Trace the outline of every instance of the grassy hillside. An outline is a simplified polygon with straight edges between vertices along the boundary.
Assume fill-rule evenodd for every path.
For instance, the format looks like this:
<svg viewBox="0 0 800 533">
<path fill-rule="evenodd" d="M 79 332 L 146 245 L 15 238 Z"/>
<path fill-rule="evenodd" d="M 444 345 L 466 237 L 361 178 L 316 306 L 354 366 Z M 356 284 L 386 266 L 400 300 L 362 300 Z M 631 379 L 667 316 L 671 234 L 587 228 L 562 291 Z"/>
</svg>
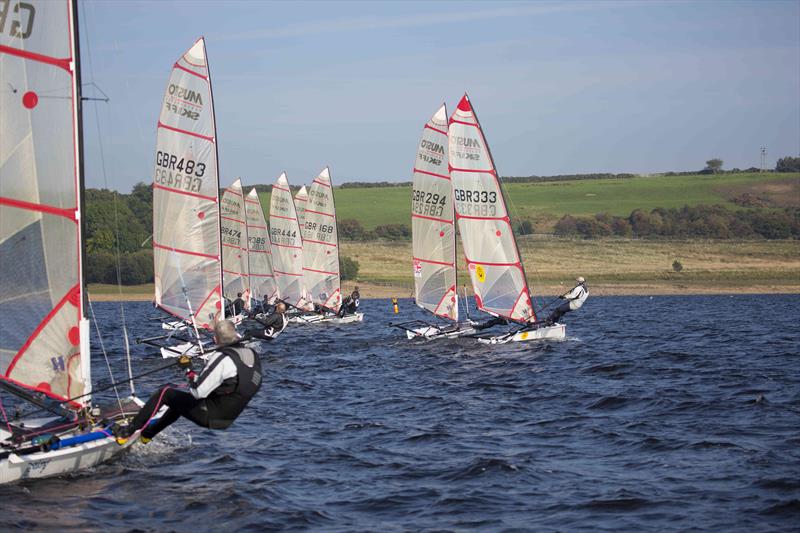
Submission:
<svg viewBox="0 0 800 533">
<path fill-rule="evenodd" d="M 739 207 L 730 200 L 740 194 L 748 192 L 764 197 L 777 207 L 800 202 L 800 175 L 796 173 L 759 173 L 753 174 L 738 174 L 641 177 L 626 179 L 583 180 L 575 181 L 519 184 L 508 184 L 506 188 L 512 217 L 525 217 L 546 225 L 566 214 L 577 215 L 592 215 L 603 212 L 624 217 L 637 208 L 648 210 L 658 207 L 668 208 L 702 204 L 720 204 L 733 208 Z M 357 219 L 367 230 L 383 224 L 410 224 L 410 187 L 387 187 L 383 188 L 336 188 L 337 215 L 341 219 Z M 270 193 L 261 193 L 262 204 L 268 209 Z"/>
</svg>

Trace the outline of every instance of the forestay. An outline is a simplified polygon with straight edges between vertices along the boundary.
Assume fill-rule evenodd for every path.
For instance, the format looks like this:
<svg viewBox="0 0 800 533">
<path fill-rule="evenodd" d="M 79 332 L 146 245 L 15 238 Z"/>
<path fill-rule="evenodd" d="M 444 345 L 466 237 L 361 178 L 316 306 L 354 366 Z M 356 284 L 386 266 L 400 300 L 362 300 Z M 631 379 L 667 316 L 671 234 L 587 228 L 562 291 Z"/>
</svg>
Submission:
<svg viewBox="0 0 800 533">
<path fill-rule="evenodd" d="M 215 122 L 209 71 L 204 42 L 202 37 L 174 64 L 165 93 L 158 123 L 156 158 L 154 174 L 153 238 L 155 273 L 155 302 L 158 307 L 180 318 L 190 320 L 193 314 L 198 327 L 210 329 L 216 317 L 224 314 L 221 304 L 221 282 L 219 196 L 219 188 Z"/>
<path fill-rule="evenodd" d="M 244 197 L 240 178 L 222 193 L 220 208 L 221 214 L 220 228 L 221 232 L 223 284 L 223 294 L 226 299 L 233 301 L 241 294 L 244 301 L 246 310 L 250 308 L 249 256 L 246 244 L 248 240 Z"/>
<path fill-rule="evenodd" d="M 309 296 L 312 302 L 334 311 L 338 311 L 342 301 L 340 286 L 340 271 L 338 247 L 338 236 L 333 193 L 329 169 L 326 167 L 312 183 L 308 191 L 308 200 L 305 212 L 305 222 L 303 230 L 303 252 L 304 276 Z"/>
<path fill-rule="evenodd" d="M 526 321 L 535 317 L 533 311 L 525 275 L 495 167 L 486 141 L 468 97 L 464 94 L 450 120 L 449 131 L 449 151 L 456 218 L 462 240 L 466 261 L 476 298 L 478 308 L 495 315 L 518 321 Z"/>
<path fill-rule="evenodd" d="M 295 203 L 297 214 L 298 222 L 302 230 L 304 226 L 305 216 L 305 212 L 308 199 L 308 195 L 306 187 L 303 185 L 295 196 Z"/>
<path fill-rule="evenodd" d="M 88 322 L 85 318 L 81 265 L 81 210 L 82 168 L 80 138 L 80 81 L 77 66 L 77 39 L 73 15 L 76 11 L 70 2 L 0 2 L 0 196 L 0 378 L 62 400 L 87 393 L 90 389 Z"/>
<path fill-rule="evenodd" d="M 455 254 L 456 250 L 452 189 L 449 176 L 447 146 L 447 108 L 443 105 L 424 126 L 413 173 L 412 216 L 413 268 L 415 286 L 415 300 L 417 305 L 440 317 L 458 321 Z"/>
<path fill-rule="evenodd" d="M 271 247 L 268 230 L 259 196 L 254 187 L 245 198 L 247 229 L 251 296 L 261 302 L 266 295 L 269 302 L 273 302 L 277 296 L 277 289 L 272 268 Z"/>
<path fill-rule="evenodd" d="M 296 211 L 286 174 L 282 172 L 272 189 L 270 207 L 270 236 L 274 274 L 279 296 L 284 301 L 293 306 L 302 307 L 305 303 L 306 292 L 303 277 L 303 253 L 301 232 L 297 219 Z"/>
</svg>

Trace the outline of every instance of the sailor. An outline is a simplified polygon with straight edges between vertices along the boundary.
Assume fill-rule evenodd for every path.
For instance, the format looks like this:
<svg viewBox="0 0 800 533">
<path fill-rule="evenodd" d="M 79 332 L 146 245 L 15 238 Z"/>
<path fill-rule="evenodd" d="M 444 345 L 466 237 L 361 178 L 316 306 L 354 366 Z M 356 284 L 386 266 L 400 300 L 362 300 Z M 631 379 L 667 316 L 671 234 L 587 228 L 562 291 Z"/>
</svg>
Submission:
<svg viewBox="0 0 800 533">
<path fill-rule="evenodd" d="M 191 370 L 189 361 L 187 370 L 188 390 L 181 390 L 175 385 L 167 384 L 155 392 L 127 426 L 115 425 L 112 430 L 120 445 L 125 444 L 130 436 L 141 429 L 141 442 L 147 443 L 157 434 L 183 416 L 200 426 L 212 429 L 225 429 L 232 424 L 261 386 L 262 376 L 260 361 L 255 352 L 242 344 L 231 320 L 221 320 L 215 324 L 215 342 L 226 347 L 213 352 L 199 375 Z M 154 423 L 149 422 L 164 404 L 168 409 Z"/>
<path fill-rule="evenodd" d="M 232 316 L 239 315 L 245 307 L 245 302 L 242 298 L 242 294 L 240 291 L 237 295 L 237 299 L 233 301 L 231 305 L 232 307 Z"/>
<path fill-rule="evenodd" d="M 473 328 L 478 331 L 486 329 L 492 327 L 496 325 L 505 325 L 510 324 L 508 320 L 502 317 L 494 317 L 484 322 L 480 323 L 473 324 Z"/>
<path fill-rule="evenodd" d="M 547 319 L 547 323 L 550 324 L 557 322 L 566 313 L 579 309 L 587 299 L 589 294 L 584 277 L 580 276 L 576 278 L 577 285 L 568 292 L 558 297 L 565 301 L 556 308 Z"/>
<path fill-rule="evenodd" d="M 266 340 L 273 340 L 287 327 L 288 320 L 285 313 L 287 309 L 286 304 L 282 302 L 278 302 L 275 306 L 273 313 L 263 319 L 255 318 L 255 320 L 265 327 L 263 328 L 251 329 L 246 332 L 248 336 Z"/>
<path fill-rule="evenodd" d="M 355 314 L 360 304 L 360 295 L 358 287 L 356 285 L 350 296 L 346 297 L 342 303 L 338 315 L 339 313 L 340 318 L 346 314 Z"/>
</svg>

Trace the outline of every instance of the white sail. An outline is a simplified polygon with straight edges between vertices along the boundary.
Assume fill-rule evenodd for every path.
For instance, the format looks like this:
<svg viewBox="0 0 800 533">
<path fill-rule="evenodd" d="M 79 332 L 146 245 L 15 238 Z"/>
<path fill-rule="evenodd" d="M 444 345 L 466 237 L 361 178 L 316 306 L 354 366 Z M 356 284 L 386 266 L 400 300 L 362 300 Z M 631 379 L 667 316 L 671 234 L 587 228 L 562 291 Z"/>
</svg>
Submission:
<svg viewBox="0 0 800 533">
<path fill-rule="evenodd" d="M 494 163 L 479 123 L 467 95 L 463 96 L 450 120 L 449 129 L 449 152 L 456 217 L 478 308 L 492 314 L 518 321 L 526 321 L 534 317 L 526 278 Z"/>
<path fill-rule="evenodd" d="M 413 175 L 412 206 L 412 228 L 413 268 L 415 287 L 415 301 L 418 306 L 438 316 L 458 321 L 458 309 L 456 279 L 456 248 L 452 192 L 448 164 L 447 116 L 446 108 L 443 104 L 425 125 L 417 153 Z"/>
<path fill-rule="evenodd" d="M 333 193 L 329 169 L 326 167 L 312 183 L 308 191 L 308 199 L 305 211 L 305 222 L 303 230 L 303 260 L 305 281 L 311 301 L 333 311 L 338 311 L 342 301 L 340 282 L 340 271 L 338 247 L 338 236 Z"/>
<path fill-rule="evenodd" d="M 90 389 L 88 322 L 85 318 L 81 263 L 81 221 L 82 173 L 80 123 L 81 106 L 74 8 L 70 2 L 7 2 L 0 2 L 0 182 L 0 358 L 0 379 L 64 400 L 87 393 Z"/>
<path fill-rule="evenodd" d="M 303 253 L 301 232 L 297 219 L 296 210 L 286 174 L 282 173 L 272 188 L 270 206 L 270 237 L 272 250 L 273 270 L 279 296 L 282 300 L 293 306 L 302 307 L 306 300 L 306 292 L 303 276 Z"/>
<path fill-rule="evenodd" d="M 245 198 L 248 241 L 248 249 L 251 289 L 251 296 L 261 302 L 266 295 L 269 302 L 273 302 L 277 296 L 277 289 L 272 268 L 271 247 L 268 230 L 261 202 L 254 187 Z"/>
<path fill-rule="evenodd" d="M 155 279 L 155 302 L 158 307 L 180 318 L 194 321 L 198 327 L 211 329 L 215 318 L 224 314 L 221 304 L 221 282 L 219 198 L 219 187 L 215 121 L 209 71 L 204 41 L 202 37 L 174 63 L 164 96 L 158 126 L 153 192 L 153 236 Z"/>
<path fill-rule="evenodd" d="M 303 185 L 295 196 L 295 203 L 297 214 L 298 222 L 302 230 L 304 226 L 305 216 L 305 212 L 308 199 L 308 195 L 306 187 Z"/>
<path fill-rule="evenodd" d="M 232 185 L 224 190 L 221 198 L 220 209 L 220 222 L 222 253 L 223 294 L 226 299 L 233 301 L 241 294 L 245 304 L 245 309 L 250 309 L 250 290 L 248 249 L 246 244 L 248 239 L 244 196 L 240 179 L 237 179 Z"/>
</svg>

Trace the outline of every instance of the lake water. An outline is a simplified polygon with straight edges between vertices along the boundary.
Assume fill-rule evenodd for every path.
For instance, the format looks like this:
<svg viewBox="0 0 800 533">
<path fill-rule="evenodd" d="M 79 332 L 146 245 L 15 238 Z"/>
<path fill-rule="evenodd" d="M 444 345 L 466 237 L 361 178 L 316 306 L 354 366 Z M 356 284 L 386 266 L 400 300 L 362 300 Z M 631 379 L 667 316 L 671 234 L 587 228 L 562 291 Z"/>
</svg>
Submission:
<svg viewBox="0 0 800 533">
<path fill-rule="evenodd" d="M 81 475 L 0 487 L 0 528 L 47 528 L 93 530 L 222 530 L 313 529 L 329 531 L 380 530 L 623 530 L 798 531 L 800 517 L 800 296 L 675 297 L 591 297 L 582 310 L 566 316 L 568 341 L 487 346 L 467 340 L 410 343 L 388 322 L 425 317 L 409 300 L 400 300 L 401 314 L 393 316 L 389 300 L 364 300 L 365 322 L 346 326 L 290 326 L 277 341 L 264 347 L 264 388 L 229 431 L 207 431 L 184 420 L 123 458 Z M 117 376 L 123 377 L 118 303 L 94 303 Z M 132 336 L 157 334 L 148 303 L 124 304 Z M 145 371 L 164 363 L 143 347 L 135 346 L 136 371 Z M 142 396 L 164 381 L 180 379 L 174 371 L 136 382 Z M 93 367 L 97 379 L 108 379 L 104 361 L 97 359 Z"/>
</svg>

